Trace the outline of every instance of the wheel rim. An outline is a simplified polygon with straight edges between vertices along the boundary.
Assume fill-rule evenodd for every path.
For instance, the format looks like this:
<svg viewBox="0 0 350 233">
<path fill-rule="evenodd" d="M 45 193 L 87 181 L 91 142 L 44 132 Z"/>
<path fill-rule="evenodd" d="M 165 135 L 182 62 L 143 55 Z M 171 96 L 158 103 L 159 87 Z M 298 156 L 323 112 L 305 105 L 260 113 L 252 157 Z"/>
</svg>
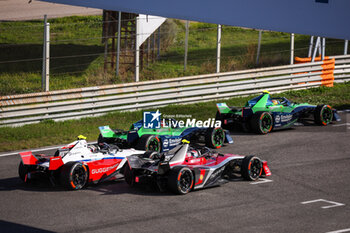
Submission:
<svg viewBox="0 0 350 233">
<path fill-rule="evenodd" d="M 327 106 L 322 110 L 321 115 L 321 119 L 323 124 L 326 125 L 330 123 L 332 121 L 333 115 L 331 108 L 328 106 Z"/>
<path fill-rule="evenodd" d="M 217 148 L 222 146 L 224 141 L 224 133 L 222 129 L 218 128 L 219 129 L 215 129 L 213 134 L 212 137 L 212 141 L 213 145 Z"/>
<path fill-rule="evenodd" d="M 85 167 L 81 166 L 76 166 L 73 171 L 71 175 L 72 179 L 72 182 L 75 187 L 74 188 L 78 189 L 83 187 L 85 185 L 87 177 L 87 173 L 86 172 Z"/>
<path fill-rule="evenodd" d="M 254 180 L 255 180 L 260 177 L 262 170 L 262 164 L 260 160 L 258 159 L 254 159 L 250 162 L 249 166 L 248 171 L 249 169 L 248 173 L 249 171 L 249 175 L 253 181 Z"/>
<path fill-rule="evenodd" d="M 155 151 L 159 152 L 160 147 L 159 143 L 160 144 L 158 139 L 159 138 L 156 137 L 152 138 L 149 142 L 147 147 L 149 151 Z"/>
<path fill-rule="evenodd" d="M 178 180 L 178 186 L 179 188 L 182 193 L 186 193 L 189 192 L 192 186 L 192 182 L 193 182 L 191 171 L 187 170 L 183 170 L 182 172 L 181 170 L 180 176 Z"/>
<path fill-rule="evenodd" d="M 263 133 L 267 133 L 271 131 L 272 127 L 272 117 L 268 114 L 263 114 L 261 118 L 260 119 L 260 126 L 261 130 Z"/>
</svg>

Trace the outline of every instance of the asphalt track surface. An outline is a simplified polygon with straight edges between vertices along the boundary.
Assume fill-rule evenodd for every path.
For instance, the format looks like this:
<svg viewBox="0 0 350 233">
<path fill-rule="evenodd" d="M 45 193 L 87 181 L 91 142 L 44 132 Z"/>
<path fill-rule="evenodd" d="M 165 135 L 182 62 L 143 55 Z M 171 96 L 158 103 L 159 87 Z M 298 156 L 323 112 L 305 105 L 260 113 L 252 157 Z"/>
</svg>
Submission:
<svg viewBox="0 0 350 233">
<path fill-rule="evenodd" d="M 40 19 L 42 20 L 45 14 L 50 18 L 54 18 L 67 16 L 78 15 L 101 15 L 103 10 L 93 8 L 77 7 L 69 5 L 57 4 L 45 2 L 38 1 L 34 0 L 29 3 L 29 0 L 0 0 L 0 21 L 6 21 L 27 20 Z"/>
<path fill-rule="evenodd" d="M 293 129 L 274 132 L 264 136 L 237 132 L 232 132 L 235 144 L 220 148 L 219 152 L 227 152 L 245 155 L 254 154 L 268 161 L 273 176 L 258 182 L 236 181 L 217 187 L 192 192 L 184 196 L 174 195 L 168 192 L 162 193 L 150 188 L 131 188 L 123 181 L 116 181 L 90 186 L 80 191 L 67 191 L 60 187 L 52 187 L 48 184 L 24 185 L 17 176 L 17 170 L 20 158 L 16 155 L 0 157 L 0 232 L 7 232 L 350 232 L 350 161 L 349 144 L 350 126 L 345 122 L 350 122 L 350 114 L 342 114 L 343 121 L 326 127 L 312 126 L 297 127 Z"/>
</svg>

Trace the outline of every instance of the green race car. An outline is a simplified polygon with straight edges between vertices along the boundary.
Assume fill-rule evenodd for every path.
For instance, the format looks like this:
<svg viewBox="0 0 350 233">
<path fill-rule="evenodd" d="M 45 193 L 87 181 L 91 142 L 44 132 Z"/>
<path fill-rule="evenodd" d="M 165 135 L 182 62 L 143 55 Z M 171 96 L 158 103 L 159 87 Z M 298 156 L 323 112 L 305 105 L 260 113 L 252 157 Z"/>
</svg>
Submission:
<svg viewBox="0 0 350 233">
<path fill-rule="evenodd" d="M 190 141 L 191 143 L 204 142 L 207 147 L 214 148 L 220 148 L 225 142 L 230 143 L 234 143 L 228 132 L 220 127 L 178 127 L 175 119 L 171 119 L 171 125 L 162 125 L 159 129 L 145 128 L 142 120 L 132 124 L 129 131 L 117 130 L 119 129 L 113 130 L 108 126 L 103 126 L 99 127 L 100 133 L 98 140 L 99 144 L 105 142 L 109 144 L 115 144 L 121 148 L 134 148 L 139 150 L 165 152 L 180 144 L 183 139 Z"/>
<path fill-rule="evenodd" d="M 272 98 L 268 92 L 264 91 L 262 94 L 248 101 L 247 102 L 244 107 L 230 107 L 225 103 L 218 103 L 217 106 L 218 110 L 216 116 L 216 120 L 221 120 L 223 128 L 229 128 L 238 124 L 245 132 L 252 131 L 261 134 L 266 134 L 275 129 L 281 129 L 291 127 L 297 122 L 301 122 L 307 120 L 312 120 L 319 125 L 327 125 L 333 121 L 340 121 L 340 118 L 335 109 L 333 109 L 328 105 L 312 105 L 305 103 L 294 103 L 283 97 L 276 97 Z"/>
</svg>

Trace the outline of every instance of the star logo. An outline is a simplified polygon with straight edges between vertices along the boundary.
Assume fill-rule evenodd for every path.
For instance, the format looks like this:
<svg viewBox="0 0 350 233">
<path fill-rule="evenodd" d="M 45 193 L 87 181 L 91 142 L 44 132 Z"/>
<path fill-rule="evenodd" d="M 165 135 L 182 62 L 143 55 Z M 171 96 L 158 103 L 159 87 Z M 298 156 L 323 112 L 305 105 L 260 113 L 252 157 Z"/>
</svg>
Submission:
<svg viewBox="0 0 350 233">
<path fill-rule="evenodd" d="M 161 112 L 160 114 L 158 109 L 155 113 L 151 113 L 151 114 L 153 117 L 151 121 L 152 122 L 161 116 Z"/>
<path fill-rule="evenodd" d="M 158 109 L 156 112 L 144 112 L 143 115 L 143 127 L 146 129 L 157 129 L 161 128 L 161 117 L 160 119 L 161 114 Z"/>
</svg>

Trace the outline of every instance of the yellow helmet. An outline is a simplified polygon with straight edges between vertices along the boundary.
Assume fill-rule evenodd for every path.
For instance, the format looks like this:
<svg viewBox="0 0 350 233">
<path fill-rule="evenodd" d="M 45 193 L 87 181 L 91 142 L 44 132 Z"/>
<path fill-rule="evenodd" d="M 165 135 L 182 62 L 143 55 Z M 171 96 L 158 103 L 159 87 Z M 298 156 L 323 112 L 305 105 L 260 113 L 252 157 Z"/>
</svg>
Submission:
<svg viewBox="0 0 350 233">
<path fill-rule="evenodd" d="M 184 144 L 189 144 L 191 142 L 185 139 L 183 139 L 182 142 Z"/>
<path fill-rule="evenodd" d="M 86 140 L 88 138 L 82 135 L 80 135 L 76 138 L 79 140 Z"/>
</svg>

